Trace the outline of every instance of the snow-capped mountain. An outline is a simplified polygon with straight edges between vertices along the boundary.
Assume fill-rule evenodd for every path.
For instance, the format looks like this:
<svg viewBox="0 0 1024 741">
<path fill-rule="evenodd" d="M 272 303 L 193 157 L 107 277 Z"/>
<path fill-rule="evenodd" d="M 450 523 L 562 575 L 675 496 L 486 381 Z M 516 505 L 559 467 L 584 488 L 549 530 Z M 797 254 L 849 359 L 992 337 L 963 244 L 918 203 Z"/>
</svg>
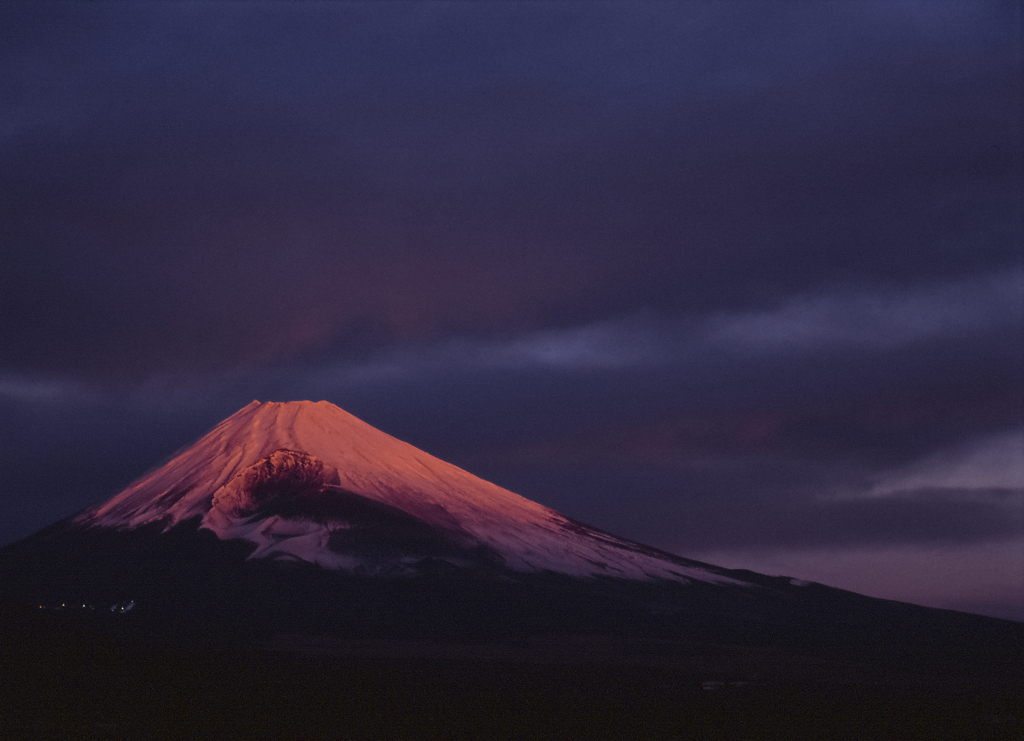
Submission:
<svg viewBox="0 0 1024 741">
<path fill-rule="evenodd" d="M 424 567 L 470 568 L 482 565 L 522 572 L 553 572 L 578 577 L 604 576 L 630 579 L 741 584 L 721 569 L 680 558 L 591 528 L 438 459 L 371 426 L 326 401 L 252 402 L 165 464 L 137 480 L 120 493 L 74 518 L 73 525 L 126 530 L 154 524 L 166 530 L 194 518 L 223 540 L 245 539 L 256 545 L 249 558 L 299 560 L 358 574 L 414 574 Z"/>
</svg>

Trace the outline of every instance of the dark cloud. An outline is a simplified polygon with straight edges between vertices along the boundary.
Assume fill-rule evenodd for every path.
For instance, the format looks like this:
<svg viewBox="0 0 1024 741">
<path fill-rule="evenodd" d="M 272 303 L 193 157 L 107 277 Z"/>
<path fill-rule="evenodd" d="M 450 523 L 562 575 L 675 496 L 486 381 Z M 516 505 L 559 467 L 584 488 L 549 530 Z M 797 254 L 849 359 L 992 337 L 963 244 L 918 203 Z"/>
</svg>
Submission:
<svg viewBox="0 0 1024 741">
<path fill-rule="evenodd" d="M 661 5 L 637 9 L 608 4 L 584 15 L 570 5 L 431 6 L 351 5 L 251 11 L 238 7 L 120 9 L 56 5 L 10 11 L 5 108 L 4 244 L 12 254 L 3 287 L 8 369 L 108 376 L 244 366 L 345 339 L 358 326 L 389 340 L 570 325 L 648 308 L 672 314 L 763 306 L 795 293 L 876 282 L 898 285 L 930 276 L 960 276 L 1007 266 L 1020 233 L 1015 162 L 1019 102 L 1011 38 L 1002 35 L 991 10 L 943 9 L 937 20 L 909 5 L 904 13 L 836 7 L 782 11 Z"/>
</svg>

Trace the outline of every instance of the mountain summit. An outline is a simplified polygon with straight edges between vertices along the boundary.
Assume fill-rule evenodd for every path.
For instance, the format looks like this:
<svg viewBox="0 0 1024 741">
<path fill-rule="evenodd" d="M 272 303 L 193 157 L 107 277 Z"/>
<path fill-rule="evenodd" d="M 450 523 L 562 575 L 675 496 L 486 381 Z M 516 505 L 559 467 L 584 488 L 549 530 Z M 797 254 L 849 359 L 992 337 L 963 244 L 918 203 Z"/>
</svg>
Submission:
<svg viewBox="0 0 1024 741">
<path fill-rule="evenodd" d="M 112 498 L 83 512 L 72 521 L 76 526 L 131 529 L 153 524 L 165 530 L 199 517 L 199 528 L 210 530 L 222 540 L 245 539 L 256 546 L 248 558 L 306 561 L 330 569 L 365 575 L 413 575 L 425 569 L 510 569 L 517 572 L 552 572 L 577 577 L 603 576 L 639 580 L 666 580 L 738 584 L 725 570 L 684 559 L 586 526 L 438 459 L 371 426 L 327 401 L 252 402 L 159 468 L 142 477 Z"/>
</svg>

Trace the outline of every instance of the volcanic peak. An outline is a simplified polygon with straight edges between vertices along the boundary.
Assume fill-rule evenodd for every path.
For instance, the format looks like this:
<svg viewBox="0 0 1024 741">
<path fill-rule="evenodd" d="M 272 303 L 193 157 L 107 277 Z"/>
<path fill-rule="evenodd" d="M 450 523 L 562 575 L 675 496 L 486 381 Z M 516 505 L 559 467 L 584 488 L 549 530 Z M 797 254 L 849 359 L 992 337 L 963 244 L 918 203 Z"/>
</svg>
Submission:
<svg viewBox="0 0 1024 741">
<path fill-rule="evenodd" d="M 195 517 L 222 539 L 246 538 L 258 544 L 252 557 L 291 557 L 339 569 L 352 569 L 361 555 L 339 552 L 337 532 L 366 524 L 366 513 L 372 510 L 374 522 L 386 521 L 392 529 L 408 534 L 411 517 L 441 540 L 457 544 L 459 548 L 478 547 L 496 555 L 515 571 L 552 571 L 579 576 L 608 576 L 635 579 L 697 580 L 736 583 L 719 569 L 676 557 L 586 526 L 436 458 L 373 427 L 328 402 L 253 402 L 229 417 L 195 443 L 106 502 L 87 510 L 73 520 L 78 526 L 132 529 L 159 521 L 166 528 Z"/>
</svg>

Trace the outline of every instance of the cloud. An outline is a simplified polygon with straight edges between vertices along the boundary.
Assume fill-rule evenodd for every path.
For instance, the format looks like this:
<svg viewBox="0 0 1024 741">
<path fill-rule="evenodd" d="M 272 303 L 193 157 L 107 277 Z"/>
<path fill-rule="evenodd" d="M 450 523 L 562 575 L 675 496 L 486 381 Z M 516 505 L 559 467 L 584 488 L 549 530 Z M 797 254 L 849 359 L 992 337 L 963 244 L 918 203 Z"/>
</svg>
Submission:
<svg viewBox="0 0 1024 741">
<path fill-rule="evenodd" d="M 882 498 L 847 498 L 818 501 L 802 519 L 804 545 L 827 545 L 917 543 L 973 543 L 1019 537 L 1024 533 L 1024 488 L 944 488 L 908 490 Z M 784 534 L 776 536 L 783 542 L 791 542 Z"/>
<path fill-rule="evenodd" d="M 696 559 L 736 568 L 746 568 L 763 573 L 789 576 L 818 582 L 881 598 L 901 600 L 934 607 L 967 611 L 1024 622 L 1024 539 L 1020 537 L 954 546 L 925 544 L 842 548 L 829 546 L 792 549 L 774 549 L 737 547 L 692 554 Z"/>
<path fill-rule="evenodd" d="M 60 399 L 87 394 L 80 384 L 75 384 L 62 380 L 49 380 L 34 378 L 22 378 L 12 375 L 0 376 L 0 399 L 11 400 L 28 403 L 38 402 L 51 403 Z"/>
<path fill-rule="evenodd" d="M 322 348 L 366 340 L 392 345 L 456 334 L 565 333 L 648 311 L 668 317 L 711 312 L 752 317 L 748 334 L 779 325 L 799 335 L 807 311 L 816 333 L 828 306 L 793 304 L 835 290 L 912 290 L 919 281 L 988 275 L 1005 268 L 1020 240 L 1013 153 L 1017 150 L 1011 48 L 991 13 L 944 10 L 926 24 L 911 9 L 749 9 L 746 17 L 730 5 L 629 8 L 608 4 L 582 14 L 571 6 L 309 6 L 300 9 L 184 8 L 7 10 L 5 65 L 13 73 L 0 89 L 4 270 L 2 310 L 11 320 L 1 331 L 7 371 L 112 378 L 252 367 Z M 859 310 L 876 321 L 886 306 Z"/>
<path fill-rule="evenodd" d="M 1024 312 L 1018 298 L 1024 291 L 1024 272 L 1013 270 L 955 281 L 883 291 L 872 287 L 859 292 L 821 293 L 794 297 L 780 306 L 757 312 L 713 313 L 705 317 L 689 315 L 671 319 L 649 311 L 571 327 L 522 332 L 507 338 L 472 338 L 445 339 L 388 350 L 366 364 L 338 369 L 340 374 L 356 378 L 448 368 L 469 371 L 490 369 L 572 371 L 637 369 L 685 363 L 696 356 L 715 354 L 787 355 L 800 356 L 810 352 L 849 353 L 884 353 L 931 342 L 959 343 L 979 335 L 1006 336 L 1024 327 Z"/>
<path fill-rule="evenodd" d="M 709 333 L 712 342 L 757 351 L 770 351 L 776 348 L 799 350 L 859 347 L 891 347 L 922 342 L 938 337 L 946 341 L 956 341 L 973 333 L 996 330 L 1011 331 L 1024 327 L 1024 310 L 1019 299 L 1024 293 L 1024 270 L 976 276 L 964 280 L 884 291 L 872 289 L 858 293 L 850 292 L 798 297 L 779 308 L 761 313 L 722 317 L 712 321 Z"/>
<path fill-rule="evenodd" d="M 1024 429 L 1012 429 L 1005 432 L 970 440 L 945 448 L 893 471 L 885 471 L 870 492 L 878 497 L 901 491 L 937 487 L 954 487 L 969 488 L 1004 487 L 1010 489 L 1024 489 Z M 1024 510 L 1019 514 L 1024 517 Z"/>
</svg>

